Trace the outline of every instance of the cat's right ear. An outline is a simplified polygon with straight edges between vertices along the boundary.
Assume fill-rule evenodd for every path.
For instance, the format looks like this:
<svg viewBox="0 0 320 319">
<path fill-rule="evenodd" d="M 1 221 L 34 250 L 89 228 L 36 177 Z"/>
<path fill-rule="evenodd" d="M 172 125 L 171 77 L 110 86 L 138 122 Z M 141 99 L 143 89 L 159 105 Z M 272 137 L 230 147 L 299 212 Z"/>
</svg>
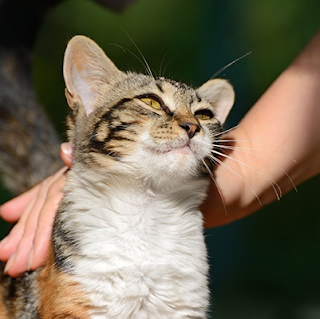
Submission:
<svg viewBox="0 0 320 319">
<path fill-rule="evenodd" d="M 200 87 L 196 90 L 199 96 L 205 99 L 214 107 L 215 111 L 215 116 L 222 125 L 225 121 L 234 103 L 235 97 L 234 89 L 231 84 L 227 81 L 223 79 L 211 79 L 205 83 Z"/>
<path fill-rule="evenodd" d="M 66 88 L 66 95 L 69 106 L 73 109 L 78 105 L 82 105 L 87 115 L 88 115 L 103 102 L 104 90 L 110 82 L 112 78 L 119 76 L 121 72 L 107 56 L 101 48 L 92 40 L 84 36 L 74 36 L 69 42 L 65 52 L 63 71 Z"/>
</svg>

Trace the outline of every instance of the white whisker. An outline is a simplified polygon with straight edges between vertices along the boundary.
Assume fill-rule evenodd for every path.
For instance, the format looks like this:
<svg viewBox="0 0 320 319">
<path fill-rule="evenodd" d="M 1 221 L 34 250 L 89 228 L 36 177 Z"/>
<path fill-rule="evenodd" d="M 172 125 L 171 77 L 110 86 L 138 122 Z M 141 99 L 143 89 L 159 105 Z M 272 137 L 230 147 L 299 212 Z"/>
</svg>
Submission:
<svg viewBox="0 0 320 319">
<path fill-rule="evenodd" d="M 133 40 L 129 35 L 124 29 L 122 29 L 123 31 L 127 36 L 133 44 L 141 56 L 143 60 L 148 73 L 153 79 L 154 77 L 154 76 L 148 63 L 146 59 L 142 53 L 141 51 Z"/>
<path fill-rule="evenodd" d="M 162 68 L 164 60 L 166 56 L 167 52 L 163 55 L 160 65 L 159 72 L 159 77 L 163 76 L 161 72 L 162 72 Z"/>
<path fill-rule="evenodd" d="M 274 180 L 269 177 L 263 172 L 243 162 L 225 154 L 217 151 L 216 150 L 212 150 L 212 152 L 216 154 L 224 157 L 234 161 L 257 172 L 262 175 L 268 179 L 275 193 L 278 200 L 282 197 L 282 191 L 280 187 Z M 277 186 L 278 190 L 278 191 L 276 189 Z M 279 191 L 279 193 L 277 192 Z M 276 184 L 276 187 L 275 186 Z"/>
<path fill-rule="evenodd" d="M 222 201 L 226 217 L 227 215 L 227 211 L 226 207 L 225 200 L 222 193 L 220 188 L 217 183 L 214 177 L 212 172 L 203 159 L 202 161 L 208 172 L 218 191 L 220 197 Z M 215 160 L 213 157 L 212 159 L 215 161 Z"/>
<path fill-rule="evenodd" d="M 235 63 L 244 58 L 252 53 L 251 51 L 238 58 L 229 63 L 220 69 L 215 73 L 214 73 L 210 79 L 212 79 L 219 75 L 221 73 L 226 69 Z"/>
<path fill-rule="evenodd" d="M 263 159 L 267 159 L 265 157 L 259 154 L 252 152 L 250 151 L 273 151 L 271 150 L 262 149 L 244 148 L 231 146 L 223 145 L 212 145 L 223 149 L 236 150 L 240 152 L 249 154 L 254 156 L 259 157 Z M 290 176 L 280 165 L 276 165 L 287 177 L 292 185 L 295 191 L 298 192 L 297 188 L 295 184 Z"/>
<path fill-rule="evenodd" d="M 260 143 L 266 145 L 270 147 L 274 147 L 271 144 L 255 140 L 243 139 L 218 139 L 213 142 L 215 143 L 226 143 L 245 142 L 253 142 Z M 280 154 L 283 154 L 287 156 L 296 164 L 297 164 L 297 161 L 291 156 L 288 153 L 278 149 L 279 148 L 269 149 L 250 148 L 247 148 L 247 149 L 263 151 L 268 152 L 276 152 Z M 219 147 L 222 147 L 220 146 L 216 145 Z M 246 148 L 241 148 L 244 149 Z M 236 147 L 235 145 L 234 147 Z"/>
<path fill-rule="evenodd" d="M 219 132 L 213 136 L 215 137 L 220 136 L 229 132 L 239 127 L 241 124 L 239 124 L 229 129 L 225 130 L 221 132 Z"/>
<path fill-rule="evenodd" d="M 89 142 L 90 141 L 95 137 L 97 136 L 97 133 L 92 134 L 89 138 Z"/>
<path fill-rule="evenodd" d="M 166 64 L 163 71 L 163 77 L 168 66 L 172 61 L 172 59 L 170 59 Z"/>
<path fill-rule="evenodd" d="M 255 196 L 260 206 L 262 206 L 261 200 L 260 199 L 256 192 L 250 183 L 245 179 L 237 172 L 226 164 L 224 163 L 220 160 L 212 155 L 210 155 L 211 158 L 218 163 L 227 169 L 232 173 L 239 177 L 246 185 L 248 185 L 251 190 Z"/>
<path fill-rule="evenodd" d="M 226 142 L 230 142 L 245 141 L 249 141 L 246 139 L 243 140 L 239 139 L 236 140 L 232 139 L 218 139 L 214 141 L 216 142 L 220 142 L 218 143 Z"/>
<path fill-rule="evenodd" d="M 112 43 L 110 44 L 116 46 L 121 49 L 125 52 L 128 52 L 136 58 L 144 67 L 149 75 L 150 75 L 149 71 L 146 66 L 144 62 L 133 52 L 129 49 L 119 45 L 115 43 Z M 151 75 L 152 77 L 154 76 L 152 75 Z"/>
</svg>

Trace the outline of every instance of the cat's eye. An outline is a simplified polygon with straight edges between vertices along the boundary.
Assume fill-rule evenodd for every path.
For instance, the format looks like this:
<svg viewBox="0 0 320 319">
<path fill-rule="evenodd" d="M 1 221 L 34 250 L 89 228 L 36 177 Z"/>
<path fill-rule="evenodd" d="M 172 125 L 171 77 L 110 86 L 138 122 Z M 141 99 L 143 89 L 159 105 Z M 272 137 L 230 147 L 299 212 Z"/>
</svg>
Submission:
<svg viewBox="0 0 320 319">
<path fill-rule="evenodd" d="M 207 120 L 212 119 L 214 115 L 213 115 L 212 111 L 211 111 L 207 109 L 201 109 L 203 110 L 199 110 L 195 112 L 195 117 L 199 119 L 200 120 Z"/>
<path fill-rule="evenodd" d="M 150 106 L 154 108 L 154 109 L 161 110 L 161 106 L 159 102 L 151 98 L 141 98 L 140 100 Z"/>
</svg>

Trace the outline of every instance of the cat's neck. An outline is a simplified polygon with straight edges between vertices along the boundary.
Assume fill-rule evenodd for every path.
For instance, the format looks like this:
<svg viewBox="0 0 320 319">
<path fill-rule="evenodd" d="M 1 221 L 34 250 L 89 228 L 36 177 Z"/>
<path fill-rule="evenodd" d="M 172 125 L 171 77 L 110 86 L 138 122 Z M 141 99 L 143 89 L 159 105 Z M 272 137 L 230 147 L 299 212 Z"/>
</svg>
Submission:
<svg viewBox="0 0 320 319">
<path fill-rule="evenodd" d="M 107 171 L 95 170 L 91 169 L 89 173 L 81 167 L 72 170 L 69 174 L 68 183 L 66 193 L 75 194 L 80 191 L 85 197 L 89 196 L 88 201 L 95 199 L 104 207 L 112 210 L 115 209 L 120 213 L 124 213 L 128 210 L 143 210 L 148 208 L 152 210 L 156 210 L 160 208 L 166 211 L 175 210 L 180 210 L 184 211 L 197 210 L 199 206 L 206 196 L 206 189 L 208 185 L 208 180 L 201 177 L 186 181 L 182 180 L 178 183 L 169 177 L 166 183 L 156 186 L 151 182 L 143 179 L 133 174 L 131 175 L 127 173 L 122 175 L 118 173 L 114 174 Z M 76 197 L 81 201 L 81 196 Z M 154 205 L 159 204 L 160 206 Z"/>
<path fill-rule="evenodd" d="M 190 244 L 186 244 L 187 251 L 192 247 L 192 243 L 202 242 L 202 214 L 197 210 L 205 195 L 204 191 L 200 192 L 194 190 L 204 189 L 207 181 L 202 179 L 196 180 L 191 183 L 182 183 L 180 187 L 175 189 L 168 189 L 162 192 L 156 192 L 135 179 L 109 177 L 103 174 L 91 171 L 89 177 L 84 173 L 76 171 L 70 171 L 62 207 L 66 207 L 61 211 L 59 219 L 63 219 L 63 222 L 73 229 L 78 242 L 81 241 L 81 247 L 91 255 L 96 254 L 101 255 L 110 254 L 100 246 L 109 248 L 114 240 L 116 246 L 120 242 L 125 243 L 130 250 L 131 241 L 136 239 L 142 246 L 137 248 L 140 252 L 146 247 L 146 243 L 164 241 L 163 244 L 180 245 L 181 238 L 187 238 Z M 91 238 L 97 238 L 98 245 Z M 147 255 L 151 253 L 146 251 Z"/>
<path fill-rule="evenodd" d="M 168 313 L 160 318 L 168 318 L 179 312 L 183 313 L 198 314 L 193 318 L 204 318 L 208 291 L 206 274 L 207 270 L 206 250 L 203 235 L 201 214 L 196 208 L 204 195 L 190 191 L 191 185 L 183 185 L 180 189 L 170 193 L 156 193 L 142 184 L 132 185 L 132 181 L 103 182 L 109 178 L 87 178 L 75 171 L 69 174 L 63 208 L 67 207 L 56 220 L 63 219 L 63 224 L 71 229 L 78 246 L 76 254 L 82 257 L 74 259 L 70 258 L 74 272 L 89 293 L 93 301 L 102 297 L 101 304 L 96 306 L 108 312 L 114 302 L 125 311 L 134 307 L 141 308 L 141 304 L 150 305 L 143 308 L 144 313 L 130 318 L 158 318 L 158 313 Z M 107 278 L 98 285 L 98 291 L 94 284 L 96 278 Z M 112 287 L 111 281 L 117 281 L 116 287 Z M 150 299 L 157 304 L 156 309 Z M 191 302 L 195 305 L 189 310 Z M 206 183 L 202 179 L 197 183 Z M 186 318 L 182 315 L 175 318 Z"/>
</svg>

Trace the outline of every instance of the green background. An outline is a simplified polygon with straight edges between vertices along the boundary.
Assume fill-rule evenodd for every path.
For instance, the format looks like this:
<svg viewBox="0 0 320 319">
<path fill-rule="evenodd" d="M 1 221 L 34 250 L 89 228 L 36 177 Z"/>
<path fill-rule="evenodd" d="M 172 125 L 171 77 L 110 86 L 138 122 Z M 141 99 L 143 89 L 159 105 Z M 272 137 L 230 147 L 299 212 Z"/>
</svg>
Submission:
<svg viewBox="0 0 320 319">
<path fill-rule="evenodd" d="M 112 13 L 90 0 L 71 0 L 64 2 L 48 14 L 37 38 L 33 66 L 33 80 L 39 97 L 64 139 L 65 117 L 68 108 L 64 98 L 64 86 L 62 78 L 62 61 L 64 49 L 69 38 L 76 34 L 84 34 L 98 42 L 120 69 L 146 72 L 144 67 L 138 60 L 142 58 L 127 34 L 133 39 L 137 47 L 141 50 L 154 72 L 197 86 L 209 79 L 217 70 L 251 50 L 250 55 L 222 72 L 219 76 L 229 79 L 235 88 L 237 100 L 228 122 L 229 127 L 236 125 L 246 112 L 307 43 L 319 27 L 320 0 L 276 0 L 262 1 L 246 0 L 242 1 L 230 0 L 224 1 L 196 0 L 139 0 L 122 14 Z M 298 193 L 292 192 L 278 202 L 272 204 L 244 220 L 208 231 L 206 236 L 210 254 L 212 306 L 211 312 L 214 318 L 220 319 L 320 319 L 320 204 L 319 195 L 320 178 L 317 177 L 298 187 Z M 1 203 L 10 198 L 8 192 L 1 190 Z M 8 226 L 2 224 L 2 237 Z"/>
</svg>

